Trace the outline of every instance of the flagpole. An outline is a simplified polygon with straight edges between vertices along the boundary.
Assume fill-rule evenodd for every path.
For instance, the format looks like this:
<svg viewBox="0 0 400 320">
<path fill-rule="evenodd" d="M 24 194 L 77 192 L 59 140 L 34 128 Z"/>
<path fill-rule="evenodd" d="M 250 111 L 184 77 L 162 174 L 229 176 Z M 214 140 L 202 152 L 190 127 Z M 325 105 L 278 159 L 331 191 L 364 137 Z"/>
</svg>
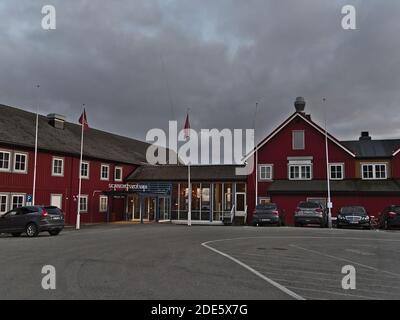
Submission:
<svg viewBox="0 0 400 320">
<path fill-rule="evenodd" d="M 32 205 L 35 206 L 36 196 L 36 187 L 37 167 L 37 163 L 38 143 L 38 132 L 39 112 L 39 97 L 38 99 L 40 85 L 35 85 L 38 90 L 37 94 L 36 111 L 36 115 L 35 134 L 35 144 L 34 163 L 33 183 L 32 198 Z"/>
<path fill-rule="evenodd" d="M 192 195 L 191 178 L 191 172 L 190 161 L 189 159 L 188 168 L 188 226 L 191 226 L 191 209 Z"/>
<path fill-rule="evenodd" d="M 329 159 L 328 138 L 327 127 L 326 106 L 326 98 L 323 98 L 324 108 L 325 128 L 325 147 L 326 157 L 327 187 L 327 192 L 328 200 L 327 198 L 328 218 L 328 226 L 331 230 L 332 228 L 332 215 L 331 208 L 332 210 L 331 193 L 330 180 Z"/>
<path fill-rule="evenodd" d="M 191 160 L 190 157 L 187 165 L 188 167 L 188 215 L 187 222 L 188 226 L 192 226 L 191 215 L 191 209 L 192 195 L 191 176 Z M 187 109 L 187 114 L 184 129 L 184 138 L 186 139 L 190 139 L 190 131 L 189 112 L 190 108 Z"/>
<path fill-rule="evenodd" d="M 80 201 L 81 197 L 82 177 L 81 172 L 83 157 L 83 150 L 84 134 L 84 130 L 85 120 L 84 118 L 81 124 L 81 140 L 80 157 L 79 168 L 78 172 L 79 176 L 79 186 L 78 191 L 77 208 L 77 212 L 76 229 L 79 230 L 80 228 Z"/>
</svg>

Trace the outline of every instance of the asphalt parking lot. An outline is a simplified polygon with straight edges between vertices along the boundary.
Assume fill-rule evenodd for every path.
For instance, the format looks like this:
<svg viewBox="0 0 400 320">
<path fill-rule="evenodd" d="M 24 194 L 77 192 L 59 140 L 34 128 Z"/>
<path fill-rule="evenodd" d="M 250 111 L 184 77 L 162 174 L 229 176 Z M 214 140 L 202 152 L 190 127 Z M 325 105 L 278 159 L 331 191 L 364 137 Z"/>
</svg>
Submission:
<svg viewBox="0 0 400 320">
<path fill-rule="evenodd" d="M 0 299 L 226 299 L 231 300 L 258 299 L 400 299 L 400 231 L 331 230 L 315 228 L 268 227 L 262 228 L 244 227 L 195 226 L 191 227 L 163 224 L 144 225 L 108 225 L 92 227 L 78 231 L 65 231 L 55 238 L 44 234 L 35 239 L 0 236 Z M 44 265 L 53 265 L 56 271 L 56 290 L 44 290 L 41 285 L 44 276 L 41 272 Z M 356 273 L 356 290 L 346 290 L 342 288 L 342 268 L 347 265 L 354 266 Z"/>
</svg>

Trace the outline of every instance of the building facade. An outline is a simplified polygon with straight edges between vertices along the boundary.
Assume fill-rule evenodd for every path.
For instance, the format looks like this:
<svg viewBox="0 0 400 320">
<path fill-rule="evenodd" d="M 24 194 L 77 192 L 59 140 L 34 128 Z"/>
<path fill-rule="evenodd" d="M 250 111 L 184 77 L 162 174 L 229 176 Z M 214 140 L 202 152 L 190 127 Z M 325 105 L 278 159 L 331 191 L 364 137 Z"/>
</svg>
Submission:
<svg viewBox="0 0 400 320">
<path fill-rule="evenodd" d="M 311 120 L 311 116 L 305 113 L 305 103 L 303 99 L 297 99 L 295 105 L 296 111 L 257 146 L 252 155 L 258 169 L 248 176 L 247 182 L 248 190 L 248 199 L 255 199 L 249 203 L 249 216 L 250 220 L 256 203 L 275 202 L 287 212 L 287 224 L 294 224 L 294 212 L 299 202 L 308 200 L 327 203 L 327 173 L 328 171 L 331 186 L 332 212 L 334 217 L 341 206 L 352 205 L 365 206 L 370 215 L 377 216 L 382 209 L 387 205 L 400 203 L 400 184 L 399 157 L 400 139 L 386 140 L 373 140 L 367 132 L 363 132 L 358 140 L 350 141 L 340 141 L 331 135 L 327 133 L 329 168 L 327 172 L 325 130 Z"/>
<path fill-rule="evenodd" d="M 192 218 L 193 223 L 221 224 L 225 221 L 246 223 L 250 221 L 257 203 L 275 202 L 287 212 L 286 224 L 293 224 L 293 215 L 298 203 L 305 200 L 317 201 L 326 204 L 327 198 L 327 171 L 330 179 L 334 216 L 343 205 L 364 205 L 371 215 L 377 215 L 385 206 L 400 203 L 400 139 L 374 140 L 365 131 L 357 141 L 340 141 L 328 133 L 329 168 L 326 167 L 325 131 L 306 114 L 304 100 L 298 99 L 295 104 L 296 110 L 246 157 L 247 161 L 254 161 L 256 170 L 248 176 L 235 175 L 237 166 L 229 165 L 192 166 Z M 189 190 L 187 182 L 187 167 L 182 165 L 147 165 L 146 158 L 147 143 L 94 129 L 85 130 L 84 160 L 80 169 L 79 165 L 81 126 L 68 122 L 60 115 L 39 116 L 39 138 L 37 162 L 36 204 L 58 206 L 66 213 L 66 223 L 72 224 L 76 223 L 79 174 L 82 175 L 81 219 L 83 223 L 117 221 L 122 220 L 187 222 L 189 205 Z M 28 205 L 32 202 L 33 186 L 35 129 L 35 114 L 7 106 L 0 106 L 0 214 L 19 206 Z"/>
</svg>

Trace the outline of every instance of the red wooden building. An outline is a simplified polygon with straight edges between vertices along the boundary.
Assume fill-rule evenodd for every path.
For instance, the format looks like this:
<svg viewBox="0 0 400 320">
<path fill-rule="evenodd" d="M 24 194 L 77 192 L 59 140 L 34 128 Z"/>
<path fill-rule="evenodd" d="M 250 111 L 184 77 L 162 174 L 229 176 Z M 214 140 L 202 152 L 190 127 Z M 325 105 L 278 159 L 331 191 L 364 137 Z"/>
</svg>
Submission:
<svg viewBox="0 0 400 320">
<path fill-rule="evenodd" d="M 303 98 L 298 98 L 295 103 L 296 111 L 267 137 L 259 143 L 252 154 L 257 162 L 257 178 L 255 170 L 248 178 L 247 183 L 249 216 L 255 208 L 257 193 L 257 203 L 268 202 L 274 202 L 281 206 L 287 213 L 287 224 L 293 224 L 293 217 L 296 206 L 300 201 L 311 200 L 326 203 L 327 199 L 327 178 L 325 130 L 311 120 L 311 116 L 305 113 L 305 102 Z M 329 170 L 334 217 L 340 207 L 346 205 L 358 205 L 365 206 L 369 213 L 376 216 L 385 206 L 400 203 L 400 139 L 386 140 L 374 140 L 370 137 L 368 132 L 363 132 L 358 140 L 350 141 L 340 141 L 328 133 Z"/>
<path fill-rule="evenodd" d="M 137 166 L 145 163 L 145 154 L 148 144 L 136 140 L 123 137 L 94 129 L 90 129 L 85 131 L 84 155 L 82 169 L 82 183 L 81 218 L 82 222 L 101 222 L 122 220 L 125 210 L 124 198 L 108 197 L 102 192 L 109 189 L 109 184 L 122 183 L 127 176 L 132 173 Z M 80 147 L 81 125 L 66 122 L 63 116 L 53 114 L 39 117 L 39 127 L 36 196 L 36 204 L 48 205 L 53 204 L 63 209 L 66 214 L 66 222 L 72 224 L 76 222 Z M 7 106 L 0 106 L 0 215 L 14 207 L 26 205 L 33 192 L 34 154 L 35 132 L 35 114 Z"/>
<path fill-rule="evenodd" d="M 325 145 L 325 130 L 313 121 L 305 112 L 305 99 L 296 99 L 296 111 L 263 140 L 257 146 L 253 153 L 257 170 L 247 177 L 236 175 L 235 166 L 193 166 L 192 193 L 192 219 L 200 223 L 218 223 L 233 214 L 249 222 L 256 203 L 275 202 L 287 211 L 287 224 L 293 224 L 293 215 L 298 202 L 306 200 L 327 202 L 327 175 Z M 168 220 L 184 222 L 188 217 L 188 190 L 185 167 L 169 165 L 147 166 L 146 156 L 147 143 L 90 128 L 85 131 L 84 160 L 81 169 L 82 181 L 81 222 L 102 222 L 124 220 Z M 332 192 L 333 216 L 342 205 L 364 205 L 371 215 L 377 215 L 385 206 L 400 203 L 400 139 L 374 140 L 364 131 L 357 141 L 340 141 L 328 133 L 329 173 Z M 81 127 L 77 124 L 67 122 L 63 116 L 52 114 L 39 117 L 36 204 L 60 206 L 66 214 L 67 223 L 74 224 L 77 212 L 77 202 Z M 0 105 L 0 215 L 14 207 L 27 205 L 33 192 L 35 126 L 35 114 L 11 107 Z"/>
</svg>

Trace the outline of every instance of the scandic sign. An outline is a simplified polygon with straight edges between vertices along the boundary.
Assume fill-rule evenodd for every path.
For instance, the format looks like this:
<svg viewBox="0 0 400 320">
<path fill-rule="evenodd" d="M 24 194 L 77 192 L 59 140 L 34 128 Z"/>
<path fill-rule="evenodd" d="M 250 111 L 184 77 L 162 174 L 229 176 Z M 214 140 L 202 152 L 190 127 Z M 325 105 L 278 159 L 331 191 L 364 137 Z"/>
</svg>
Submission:
<svg viewBox="0 0 400 320">
<path fill-rule="evenodd" d="M 140 190 L 144 191 L 148 189 L 148 185 L 144 184 L 109 184 L 109 188 L 114 190 L 118 189 L 129 190 Z"/>
</svg>

